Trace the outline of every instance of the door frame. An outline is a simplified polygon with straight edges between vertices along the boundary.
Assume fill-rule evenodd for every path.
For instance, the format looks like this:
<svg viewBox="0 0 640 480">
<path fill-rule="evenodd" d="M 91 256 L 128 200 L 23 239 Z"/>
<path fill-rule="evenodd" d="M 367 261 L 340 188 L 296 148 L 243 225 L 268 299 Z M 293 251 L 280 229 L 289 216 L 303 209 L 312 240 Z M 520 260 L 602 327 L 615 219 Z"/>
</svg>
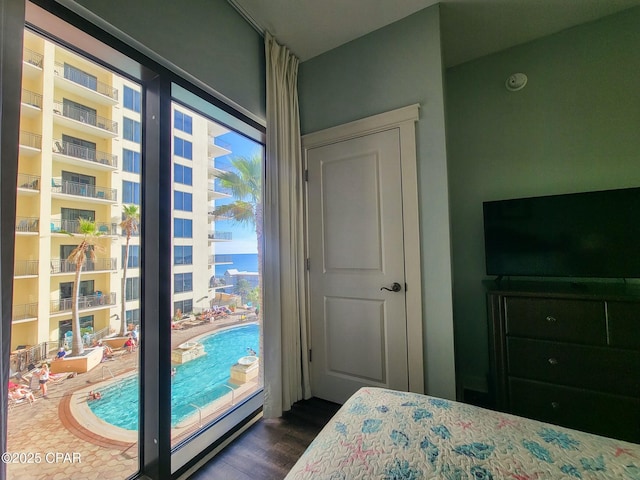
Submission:
<svg viewBox="0 0 640 480">
<path fill-rule="evenodd" d="M 420 264 L 420 245 L 418 197 L 417 158 L 415 132 L 415 124 L 419 118 L 419 103 L 407 106 L 301 136 L 304 170 L 308 167 L 308 150 L 331 144 L 393 129 L 399 129 L 402 191 L 405 277 L 407 287 L 405 292 L 407 327 L 408 385 L 411 392 L 424 393 L 424 362 L 423 341 L 422 290 Z M 308 255 L 308 192 L 305 192 L 305 247 Z M 310 295 L 308 290 L 306 296 L 308 306 L 310 303 Z M 311 338 L 308 338 L 309 346 L 312 349 Z M 308 314 L 308 323 L 312 317 Z M 310 336 L 311 326 L 307 330 Z"/>
</svg>

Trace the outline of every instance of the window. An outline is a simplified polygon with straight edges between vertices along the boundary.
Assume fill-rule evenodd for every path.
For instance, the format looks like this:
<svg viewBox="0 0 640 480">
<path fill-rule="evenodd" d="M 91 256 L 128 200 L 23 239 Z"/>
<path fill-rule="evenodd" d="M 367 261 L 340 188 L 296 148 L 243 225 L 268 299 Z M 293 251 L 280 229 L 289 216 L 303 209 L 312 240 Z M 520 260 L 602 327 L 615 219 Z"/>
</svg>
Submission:
<svg viewBox="0 0 640 480">
<path fill-rule="evenodd" d="M 192 220 L 188 219 L 174 218 L 174 238 L 192 238 Z"/>
<path fill-rule="evenodd" d="M 187 211 L 191 212 L 193 210 L 192 205 L 192 194 L 190 193 L 178 191 L 174 191 L 174 209 L 176 210 Z"/>
<path fill-rule="evenodd" d="M 174 128 L 185 132 L 191 135 L 192 131 L 192 117 L 175 109 L 174 114 Z"/>
<path fill-rule="evenodd" d="M 139 268 L 140 249 L 140 245 L 129 245 L 129 252 L 127 264 L 127 268 Z M 124 259 L 125 255 L 126 245 L 122 245 L 122 256 L 121 267 L 124 268 Z"/>
<path fill-rule="evenodd" d="M 140 153 L 131 150 L 123 149 L 123 170 L 127 172 L 133 173 L 140 174 Z"/>
<path fill-rule="evenodd" d="M 133 204 L 140 205 L 140 184 L 135 182 L 123 181 L 123 203 L 128 204 Z"/>
<path fill-rule="evenodd" d="M 193 246 L 174 246 L 174 265 L 191 265 L 193 262 L 192 256 L 193 256 Z"/>
<path fill-rule="evenodd" d="M 193 310 L 193 299 L 186 299 L 188 300 L 183 300 L 174 302 L 174 315 L 178 313 L 179 311 L 181 315 L 191 313 Z"/>
<path fill-rule="evenodd" d="M 174 274 L 174 293 L 188 292 L 193 290 L 193 273 L 181 273 L 179 274 Z"/>
<path fill-rule="evenodd" d="M 179 137 L 174 137 L 174 154 L 181 157 L 188 159 L 192 159 L 192 143 Z"/>
<path fill-rule="evenodd" d="M 64 78 L 72 81 L 92 90 L 97 91 L 97 77 L 81 70 L 65 62 L 64 67 Z"/>
<path fill-rule="evenodd" d="M 256 379 L 239 391 L 228 382 L 230 365 L 220 365 L 206 354 L 207 369 L 220 368 L 221 381 L 190 379 L 180 364 L 175 379 L 168 374 L 171 368 L 170 347 L 193 339 L 196 332 L 188 329 L 172 332 L 166 322 L 174 309 L 201 314 L 214 305 L 243 305 L 239 297 L 219 282 L 208 288 L 215 274 L 214 255 L 224 251 L 236 230 L 208 214 L 222 196 L 211 190 L 216 155 L 260 154 L 263 131 L 258 121 L 242 122 L 244 117 L 215 97 L 212 87 L 194 85 L 127 46 L 133 58 L 117 52 L 122 44 L 57 3 L 54 8 L 59 17 L 47 12 L 50 2 L 37 2 L 25 9 L 10 9 L 1 36 L 24 39 L 7 46 L 13 54 L 1 56 L 0 66 L 13 89 L 39 92 L 49 99 L 49 106 L 30 117 L 28 109 L 3 112 L 2 135 L 16 155 L 6 159 L 9 173 L 39 178 L 37 197 L 14 189 L 16 210 L 0 212 L 5 226 L 17 217 L 17 235 L 4 235 L 1 258 L 39 265 L 40 279 L 10 275 L 12 265 L 4 269 L 1 280 L 12 288 L 14 312 L 37 313 L 7 321 L 9 347 L 0 361 L 2 370 L 18 372 L 9 353 L 21 345 L 33 345 L 37 357 L 57 348 L 56 341 L 70 331 L 74 269 L 58 269 L 59 251 L 75 248 L 82 237 L 63 235 L 63 230 L 78 234 L 77 216 L 92 217 L 107 234 L 96 239 L 97 268 L 81 271 L 82 294 L 79 309 L 83 328 L 93 328 L 93 339 L 119 331 L 123 323 L 141 323 L 143 346 L 160 344 L 161 348 L 141 348 L 124 357 L 112 374 L 99 365 L 85 376 L 103 393 L 102 406 L 112 397 L 115 408 L 102 420 L 115 423 L 128 416 L 128 449 L 118 460 L 118 477 L 154 476 L 156 465 L 163 467 L 161 476 L 177 476 L 189 463 L 261 407 L 262 383 Z M 112 449 L 95 441 L 93 425 L 77 423 L 83 437 L 59 435 L 58 451 L 81 452 L 83 462 L 88 451 L 96 476 L 113 478 Z M 60 182 L 63 169 L 88 192 L 91 175 L 98 186 L 119 190 L 117 205 L 83 200 L 55 191 L 51 181 Z M 123 205 L 143 205 L 141 236 L 131 240 L 127 277 L 121 292 L 124 265 L 115 259 L 127 240 L 117 232 Z M 11 465 L 6 466 L 8 478 L 71 477 L 70 469 L 81 465 Z M 7 451 L 18 451 L 33 432 L 20 426 L 20 415 L 4 410 Z M 52 395 L 48 423 L 61 433 L 67 420 L 55 407 L 74 386 L 61 383 L 58 395 Z M 46 158 L 34 157 L 34 151 L 18 147 L 18 138 L 8 125 L 20 126 L 33 135 Z M 228 315 L 235 328 L 258 327 L 259 321 L 246 309 Z M 172 210 L 174 187 L 189 192 L 192 212 Z M 86 87 L 64 78 L 64 61 L 86 74 Z M 248 348 L 260 349 L 242 339 L 230 355 L 236 362 Z M 180 267 L 155 268 L 175 254 Z M 21 226 L 24 217 L 39 235 L 26 235 Z M 204 326 L 213 334 L 224 322 L 207 322 Z M 158 443 L 157 447 L 143 449 L 137 439 Z M 234 146 L 233 136 L 245 139 L 245 145 Z M 181 112 L 173 130 L 175 104 Z M 86 414 L 99 420 L 101 415 L 86 409 Z M 205 383 L 215 391 L 202 395 Z M 174 134 L 182 138 L 174 148 Z M 173 296 L 174 280 L 180 292 Z M 105 428 L 99 433 L 113 437 Z M 225 124 L 214 124 L 217 117 Z"/>
<path fill-rule="evenodd" d="M 126 280 L 125 295 L 126 301 L 137 300 L 140 298 L 140 281 L 139 277 L 134 277 L 132 278 L 127 278 Z"/>
<path fill-rule="evenodd" d="M 174 164 L 174 179 L 175 183 L 180 183 L 186 185 L 193 185 L 192 174 L 192 168 L 182 165 L 178 164 Z"/>
<path fill-rule="evenodd" d="M 141 126 L 140 122 L 134 120 L 126 117 L 124 117 L 123 122 L 123 135 L 124 139 L 132 141 L 136 143 L 141 143 Z"/>
<path fill-rule="evenodd" d="M 58 340 L 67 350 L 72 348 L 71 342 L 72 338 L 72 320 L 66 320 L 58 322 L 59 333 L 58 334 Z M 85 346 L 89 346 L 87 340 L 91 340 L 91 334 L 94 333 L 94 315 L 89 315 L 79 317 L 81 333 Z"/>
<path fill-rule="evenodd" d="M 126 324 L 128 325 L 132 324 L 135 325 L 139 325 L 140 323 L 140 309 L 130 309 L 132 310 L 128 310 L 125 312 Z"/>
<path fill-rule="evenodd" d="M 61 172 L 62 180 L 65 182 L 70 182 L 78 184 L 89 185 L 95 186 L 96 182 L 96 177 L 92 176 L 85 175 L 74 172 L 63 171 Z"/>
<path fill-rule="evenodd" d="M 141 109 L 141 93 L 125 85 L 124 88 L 123 102 L 124 108 L 140 113 Z"/>
<path fill-rule="evenodd" d="M 74 120 L 92 125 L 97 125 L 97 110 L 88 106 L 75 102 L 66 98 L 63 98 L 63 115 Z"/>
<path fill-rule="evenodd" d="M 96 143 L 71 136 L 63 134 L 62 137 L 62 153 L 76 158 L 80 158 L 90 160 L 96 160 Z"/>
</svg>

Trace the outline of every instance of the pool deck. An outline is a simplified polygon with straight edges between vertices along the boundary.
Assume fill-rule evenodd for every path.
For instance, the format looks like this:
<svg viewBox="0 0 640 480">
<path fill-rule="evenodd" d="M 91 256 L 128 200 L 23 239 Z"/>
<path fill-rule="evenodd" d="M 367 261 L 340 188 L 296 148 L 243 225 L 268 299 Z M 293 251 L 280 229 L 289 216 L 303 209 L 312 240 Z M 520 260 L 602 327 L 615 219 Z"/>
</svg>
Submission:
<svg viewBox="0 0 640 480">
<path fill-rule="evenodd" d="M 134 372 L 138 369 L 138 353 L 116 352 L 113 358 L 88 372 L 74 377 L 48 383 L 48 398 L 42 398 L 40 392 L 35 392 L 36 400 L 31 406 L 26 401 L 12 407 L 8 414 L 8 452 L 22 452 L 40 455 L 41 460 L 38 464 L 12 463 L 7 464 L 7 478 L 32 480 L 80 478 L 86 479 L 125 478 L 138 469 L 138 455 L 137 434 L 106 424 L 93 415 L 89 415 L 86 400 L 88 392 L 109 379 Z M 255 316 L 240 320 L 240 314 L 225 319 L 172 331 L 172 349 L 189 340 L 230 327 L 256 322 Z M 207 423 L 225 410 L 231 404 L 231 394 L 210 404 L 203 412 L 203 423 Z M 172 429 L 172 440 L 176 442 L 192 433 L 200 427 L 197 417 L 194 422 L 180 428 Z M 235 391 L 234 403 L 240 401 L 258 388 L 257 382 L 249 382 Z M 64 457 L 55 453 L 70 454 Z"/>
</svg>

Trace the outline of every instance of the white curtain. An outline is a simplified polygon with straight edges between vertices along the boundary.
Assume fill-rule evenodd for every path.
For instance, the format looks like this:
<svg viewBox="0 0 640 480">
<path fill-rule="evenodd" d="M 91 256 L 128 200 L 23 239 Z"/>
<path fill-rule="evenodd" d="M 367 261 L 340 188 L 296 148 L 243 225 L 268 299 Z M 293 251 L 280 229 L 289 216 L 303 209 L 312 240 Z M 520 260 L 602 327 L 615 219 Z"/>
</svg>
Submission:
<svg viewBox="0 0 640 480">
<path fill-rule="evenodd" d="M 308 361 L 306 300 L 305 293 L 303 184 L 297 87 L 298 59 L 282 46 L 267 32 L 265 36 L 266 70 L 267 137 L 266 142 L 266 177 L 264 193 L 264 221 L 265 243 L 264 278 L 265 291 L 264 312 L 264 337 L 263 341 L 265 390 L 264 417 L 269 418 L 278 417 L 296 401 L 310 397 Z"/>
</svg>

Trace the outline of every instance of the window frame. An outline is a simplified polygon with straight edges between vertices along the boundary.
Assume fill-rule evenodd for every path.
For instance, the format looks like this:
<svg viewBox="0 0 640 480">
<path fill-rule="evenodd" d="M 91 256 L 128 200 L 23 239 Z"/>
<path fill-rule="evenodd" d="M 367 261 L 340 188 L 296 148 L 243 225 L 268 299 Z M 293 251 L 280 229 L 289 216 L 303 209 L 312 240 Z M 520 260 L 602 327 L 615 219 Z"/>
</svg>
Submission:
<svg viewBox="0 0 640 480">
<path fill-rule="evenodd" d="M 141 133 L 142 127 L 141 122 L 126 116 L 123 116 L 123 139 L 139 144 L 141 143 Z"/>
<path fill-rule="evenodd" d="M 123 166 L 122 164 L 123 171 L 139 175 L 141 172 L 141 152 L 132 150 L 131 149 L 123 148 L 123 152 L 122 156 L 123 160 Z M 133 165 L 131 169 L 126 167 L 129 164 Z M 130 159 L 126 158 L 130 156 Z M 127 155 L 130 153 L 132 155 Z"/>
<path fill-rule="evenodd" d="M 0 36 L 4 52 L 0 59 L 0 72 L 3 88 L 0 93 L 3 109 L 3 121 L 0 125 L 0 150 L 3 159 L 16 159 L 3 162 L 0 224 L 5 231 L 14 231 L 15 216 L 20 105 L 23 29 L 27 27 L 141 85 L 142 90 L 141 131 L 133 137 L 141 146 L 141 159 L 152 159 L 153 163 L 142 166 L 141 195 L 141 237 L 145 240 L 141 254 L 141 326 L 144 331 L 140 362 L 141 386 L 139 444 L 139 471 L 131 477 L 164 478 L 168 471 L 176 477 L 224 441 L 224 437 L 210 438 L 211 427 L 201 432 L 187 444 L 171 446 L 171 432 L 170 382 L 157 373 L 170 369 L 171 332 L 164 312 L 172 311 L 171 294 L 172 266 L 170 261 L 172 240 L 171 196 L 164 194 L 172 188 L 171 102 L 181 97 L 189 109 L 204 111 L 211 105 L 217 111 L 216 115 L 204 114 L 264 145 L 266 135 L 264 121 L 220 95 L 211 88 L 141 45 L 131 46 L 124 35 L 105 21 L 71 2 L 51 2 L 47 0 L 6 0 L 0 3 L 0 12 L 5 20 Z M 4 284 L 1 307 L 3 318 L 11 318 L 15 237 L 11 236 L 1 244 L 0 266 L 1 278 Z M 7 382 L 9 373 L 8 356 L 12 322 L 3 322 L 1 367 L 2 379 Z M 244 403 L 254 411 L 242 423 L 261 410 L 261 392 Z M 6 446 L 7 410 L 0 414 L 0 440 Z M 222 420 L 228 430 L 238 428 L 240 424 L 228 424 L 228 415 Z M 0 400 L 7 401 L 7 392 L 0 389 Z M 176 462 L 177 453 L 188 456 Z M 150 122 L 151 117 L 162 121 Z M 47 25 L 45 30 L 37 25 Z"/>
<path fill-rule="evenodd" d="M 126 85 L 123 85 L 123 107 L 129 110 L 137 113 L 141 113 L 141 92 L 138 91 Z M 128 97 L 130 97 L 131 105 L 128 105 Z"/>
</svg>

